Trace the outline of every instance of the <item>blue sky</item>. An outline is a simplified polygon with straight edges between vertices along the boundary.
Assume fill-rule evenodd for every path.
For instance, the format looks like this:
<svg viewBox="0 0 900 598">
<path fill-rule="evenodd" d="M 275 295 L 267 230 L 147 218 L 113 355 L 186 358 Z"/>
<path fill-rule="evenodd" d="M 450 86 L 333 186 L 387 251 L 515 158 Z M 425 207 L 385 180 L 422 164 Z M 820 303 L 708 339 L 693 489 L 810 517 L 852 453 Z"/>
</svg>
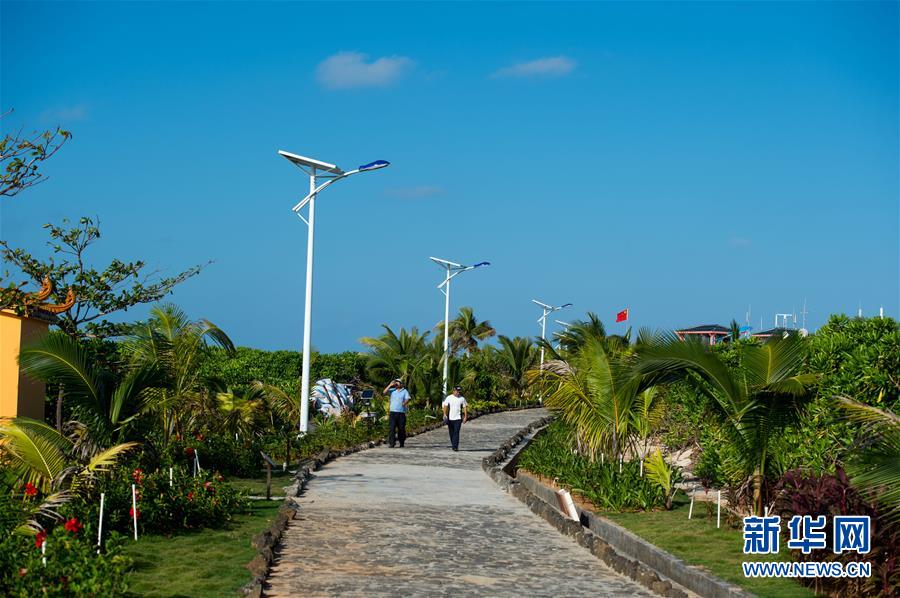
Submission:
<svg viewBox="0 0 900 598">
<path fill-rule="evenodd" d="M 469 305 L 506 335 L 536 335 L 538 310 L 529 300 L 576 304 L 559 317 L 572 320 L 593 309 L 609 324 L 617 311 L 629 306 L 634 326 L 672 327 L 743 319 L 750 305 L 755 328 L 808 303 L 808 326 L 815 329 L 833 312 L 898 313 L 900 298 L 898 155 L 898 4 L 857 2 L 743 3 L 373 3 L 1 2 L 0 104 L 15 109 L 2 128 L 66 126 L 75 136 L 46 166 L 50 181 L 0 204 L 0 236 L 40 253 L 47 221 L 99 215 L 105 234 L 93 253 L 97 262 L 140 258 L 168 273 L 211 259 L 215 262 L 171 297 L 192 315 L 216 321 L 241 345 L 292 349 L 301 343 L 306 227 L 288 210 L 305 191 L 306 179 L 275 153 L 280 148 L 350 167 L 383 157 L 392 167 L 341 182 L 321 195 L 317 211 L 313 345 L 324 351 L 359 349 L 358 338 L 379 333 L 379 325 L 432 327 L 443 315 L 439 270 L 426 259 L 430 254 L 462 262 L 491 260 L 492 267 L 463 275 L 453 287 L 453 307 Z"/>
</svg>

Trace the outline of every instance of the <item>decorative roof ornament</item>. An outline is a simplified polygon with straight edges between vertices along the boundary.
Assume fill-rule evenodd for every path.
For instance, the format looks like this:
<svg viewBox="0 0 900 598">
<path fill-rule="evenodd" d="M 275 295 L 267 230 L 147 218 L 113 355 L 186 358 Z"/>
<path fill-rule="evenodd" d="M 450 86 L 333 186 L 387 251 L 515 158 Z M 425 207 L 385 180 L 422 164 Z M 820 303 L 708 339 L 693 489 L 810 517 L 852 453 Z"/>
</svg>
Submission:
<svg viewBox="0 0 900 598">
<path fill-rule="evenodd" d="M 49 314 L 59 314 L 67 311 L 73 307 L 76 301 L 76 297 L 72 287 L 68 288 L 64 302 L 60 304 L 43 303 L 53 294 L 54 286 L 49 277 L 44 277 L 41 287 L 36 293 L 23 293 L 14 288 L 14 295 L 11 300 L 5 301 L 3 307 L 14 311 L 27 317 L 34 312 L 43 312 Z"/>
</svg>

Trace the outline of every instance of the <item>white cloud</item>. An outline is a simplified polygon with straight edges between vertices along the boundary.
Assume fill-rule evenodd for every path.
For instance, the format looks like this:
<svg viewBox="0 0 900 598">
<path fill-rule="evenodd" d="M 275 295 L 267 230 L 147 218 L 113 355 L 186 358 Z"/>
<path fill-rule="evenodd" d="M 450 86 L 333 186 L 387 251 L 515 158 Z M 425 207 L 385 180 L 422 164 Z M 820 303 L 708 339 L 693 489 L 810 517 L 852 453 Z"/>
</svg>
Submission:
<svg viewBox="0 0 900 598">
<path fill-rule="evenodd" d="M 413 200 L 418 199 L 422 199 L 439 195 L 444 193 L 444 188 L 433 185 L 422 185 L 418 186 L 413 186 L 387 189 L 385 192 L 387 196 L 398 199 L 408 199 Z"/>
<path fill-rule="evenodd" d="M 556 56 L 554 57 L 546 57 L 526 62 L 517 63 L 500 69 L 492 74 L 492 78 L 526 78 L 549 77 L 558 77 L 566 75 L 572 72 L 576 66 L 576 61 L 565 56 Z"/>
<path fill-rule="evenodd" d="M 52 121 L 64 124 L 75 121 L 85 120 L 88 116 L 88 108 L 83 104 L 66 106 L 53 109 L 49 109 L 42 112 L 40 116 L 43 121 Z"/>
<path fill-rule="evenodd" d="M 415 64 L 413 60 L 407 57 L 399 56 L 380 57 L 372 61 L 368 61 L 368 55 L 357 52 L 349 52 L 345 51 L 330 56 L 318 65 L 316 76 L 320 84 L 329 89 L 346 89 L 368 87 L 383 87 L 391 85 L 403 77 Z"/>
</svg>

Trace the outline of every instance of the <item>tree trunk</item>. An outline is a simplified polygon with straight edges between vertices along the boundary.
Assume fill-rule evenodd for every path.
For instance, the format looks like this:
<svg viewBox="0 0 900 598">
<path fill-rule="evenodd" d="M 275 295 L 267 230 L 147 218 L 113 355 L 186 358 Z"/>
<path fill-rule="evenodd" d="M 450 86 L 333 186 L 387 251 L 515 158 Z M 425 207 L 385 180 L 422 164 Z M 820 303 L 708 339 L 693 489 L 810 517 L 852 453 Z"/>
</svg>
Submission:
<svg viewBox="0 0 900 598">
<path fill-rule="evenodd" d="M 754 473 L 753 480 L 753 501 L 756 511 L 757 516 L 763 516 L 764 513 L 763 508 L 763 498 L 762 494 L 763 478 L 760 468 L 757 468 Z"/>
<path fill-rule="evenodd" d="M 286 437 L 286 462 L 288 467 L 290 466 L 291 456 L 291 437 L 290 432 Z"/>
<path fill-rule="evenodd" d="M 64 394 L 64 387 L 62 383 L 60 383 L 59 388 L 56 406 L 56 427 L 58 432 L 62 433 L 62 414 Z"/>
</svg>

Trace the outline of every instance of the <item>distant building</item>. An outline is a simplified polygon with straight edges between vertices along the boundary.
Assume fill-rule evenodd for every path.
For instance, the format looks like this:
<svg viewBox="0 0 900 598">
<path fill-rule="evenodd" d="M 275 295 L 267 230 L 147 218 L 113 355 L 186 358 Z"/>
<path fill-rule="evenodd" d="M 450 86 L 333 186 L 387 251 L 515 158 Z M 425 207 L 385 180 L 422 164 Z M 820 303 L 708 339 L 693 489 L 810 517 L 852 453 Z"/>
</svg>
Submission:
<svg viewBox="0 0 900 598">
<path fill-rule="evenodd" d="M 712 345 L 722 342 L 728 342 L 731 338 L 732 329 L 719 325 L 702 325 L 691 328 L 676 330 L 676 335 L 683 341 L 688 338 L 697 338 Z"/>
<path fill-rule="evenodd" d="M 793 334 L 798 334 L 802 337 L 806 337 L 808 333 L 804 328 L 796 329 L 791 329 L 783 327 L 776 327 L 771 329 L 752 334 L 750 335 L 751 337 L 765 341 L 773 337 L 780 338 L 784 338 Z"/>
</svg>

